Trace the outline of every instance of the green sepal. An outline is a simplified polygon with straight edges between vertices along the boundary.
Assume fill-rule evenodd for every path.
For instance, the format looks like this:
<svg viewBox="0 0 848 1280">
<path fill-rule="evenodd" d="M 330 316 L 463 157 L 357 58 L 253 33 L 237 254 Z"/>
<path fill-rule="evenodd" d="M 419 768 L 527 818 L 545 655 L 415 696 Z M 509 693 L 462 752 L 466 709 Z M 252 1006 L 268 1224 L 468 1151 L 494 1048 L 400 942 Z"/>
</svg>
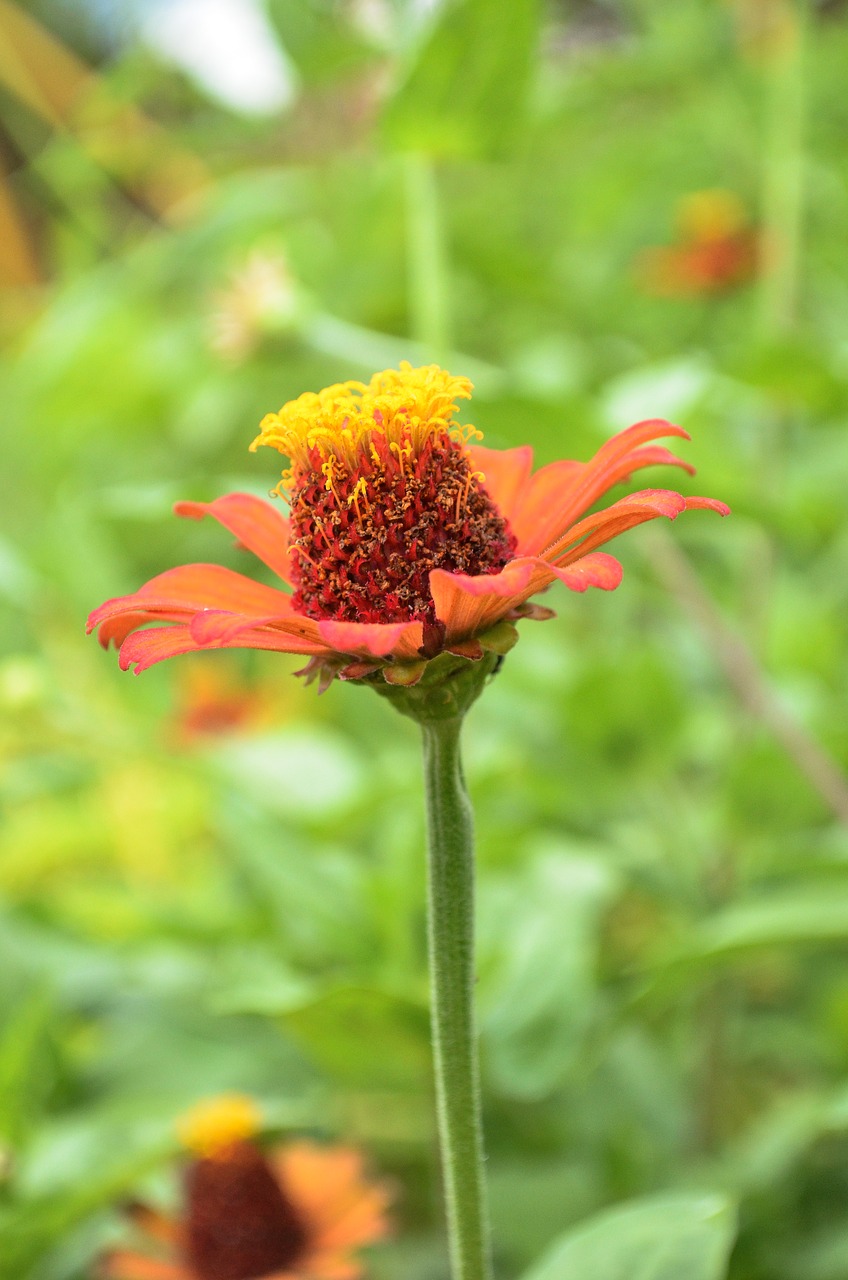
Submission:
<svg viewBox="0 0 848 1280">
<path fill-rule="evenodd" d="M 419 683 L 428 665 L 426 660 L 416 662 L 385 665 L 382 669 L 383 679 L 391 685 L 401 687 L 410 687 Z"/>
<path fill-rule="evenodd" d="M 505 620 L 501 620 L 493 627 L 478 637 L 479 642 L 483 649 L 498 655 L 504 655 L 512 649 L 519 639 L 518 631 L 513 624 Z"/>
</svg>

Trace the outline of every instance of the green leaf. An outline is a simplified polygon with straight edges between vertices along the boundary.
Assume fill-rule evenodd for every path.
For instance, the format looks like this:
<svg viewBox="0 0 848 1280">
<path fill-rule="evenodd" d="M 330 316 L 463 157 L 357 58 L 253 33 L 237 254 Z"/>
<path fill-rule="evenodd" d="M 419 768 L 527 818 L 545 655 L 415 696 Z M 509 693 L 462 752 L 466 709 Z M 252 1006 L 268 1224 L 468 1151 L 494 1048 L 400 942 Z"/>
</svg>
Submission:
<svg viewBox="0 0 848 1280">
<path fill-rule="evenodd" d="M 518 885 L 513 880 L 497 902 L 487 903 L 481 926 L 483 952 L 490 937 L 492 952 L 482 996 L 484 1011 L 482 1022 L 489 1069 L 501 1088 L 516 1097 L 542 1097 L 568 1074 L 581 1050 L 595 992 L 595 970 L 599 923 L 616 885 L 614 876 L 598 857 L 582 856 L 553 845 L 531 863 Z"/>
<path fill-rule="evenodd" d="M 492 4 L 491 0 L 449 0 L 404 83 L 389 104 L 384 115 L 384 130 L 389 143 L 400 150 L 417 151 L 435 157 L 494 156 L 504 153 L 519 128 L 532 71 L 537 38 L 538 8 L 536 0 L 512 0 L 507 4 Z"/>
<path fill-rule="evenodd" d="M 390 1088 L 397 1089 L 422 1088 L 429 1079 L 430 1061 L 427 1011 L 425 1007 L 385 991 L 360 987 L 338 987 L 316 1000 L 285 1013 L 283 1022 L 288 1032 L 309 1054 L 315 1063 L 335 1081 L 346 1087 Z"/>
<path fill-rule="evenodd" d="M 47 1034 L 55 1014 L 52 1000 L 46 990 L 38 989 L 16 1007 L 3 1030 L 0 1040 L 0 1143 L 4 1140 L 13 1146 L 21 1140 L 47 1084 L 45 1067 L 49 1059 L 46 1047 Z"/>
<path fill-rule="evenodd" d="M 596 1214 L 586 1222 L 566 1232 L 525 1276 L 524 1280 L 628 1280 L 720 1280 L 724 1278 L 736 1228 L 735 1209 L 723 1196 L 683 1194 L 648 1197 Z"/>
</svg>

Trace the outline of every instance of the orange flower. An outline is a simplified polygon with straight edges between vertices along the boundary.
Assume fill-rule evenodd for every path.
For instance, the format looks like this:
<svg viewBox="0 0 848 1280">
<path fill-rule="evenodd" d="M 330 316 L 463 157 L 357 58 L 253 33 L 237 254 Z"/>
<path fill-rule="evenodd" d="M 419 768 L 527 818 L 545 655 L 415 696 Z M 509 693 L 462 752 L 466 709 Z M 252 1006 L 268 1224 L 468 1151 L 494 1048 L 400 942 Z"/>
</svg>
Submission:
<svg viewBox="0 0 848 1280">
<path fill-rule="evenodd" d="M 294 590 L 292 595 L 215 564 L 179 566 L 155 577 L 134 594 L 108 601 L 90 615 L 88 629 L 98 628 L 100 643 L 120 645 L 120 665 L 139 672 L 166 658 L 203 649 L 246 647 L 308 655 L 307 675 L 356 679 L 381 673 L 390 684 L 409 685 L 418 682 L 429 660 L 445 651 L 471 659 L 510 648 L 516 637 L 509 623 L 521 617 L 549 618 L 553 613 L 528 601 L 558 579 L 573 591 L 617 588 L 622 572 L 617 559 L 597 549 L 631 527 L 663 515 L 671 519 L 689 507 L 729 511 L 722 502 L 656 489 L 642 490 L 589 515 L 585 514 L 608 490 L 643 467 L 659 464 L 693 468 L 651 440 L 687 432 L 658 418 L 640 422 L 608 441 L 587 464 L 564 459 L 532 472 L 532 450 L 527 446 L 500 451 L 471 443 L 480 434 L 455 422 L 456 398 L 470 398 L 471 384 L 434 366 L 414 370 L 407 364 L 373 377 L 370 384 L 347 383 L 301 396 L 264 420 L 257 442 L 279 448 L 292 462 L 279 487 L 290 501 L 290 519 L 253 495 L 229 494 L 209 503 L 181 502 L 176 513 L 196 519 L 211 514 Z"/>
<path fill-rule="evenodd" d="M 270 690 L 248 685 L 235 670 L 210 669 L 195 665 L 186 668 L 187 673 L 177 689 L 177 706 L 171 731 L 175 745 L 189 747 L 217 738 L 256 730 L 274 721 L 273 695 Z"/>
<path fill-rule="evenodd" d="M 354 1252 L 385 1237 L 388 1229 L 386 1212 L 389 1196 L 385 1186 L 364 1180 L 360 1153 L 350 1148 L 323 1148 L 308 1142 L 295 1142 L 265 1156 L 254 1140 L 259 1127 L 259 1115 L 250 1100 L 234 1094 L 202 1105 L 179 1127 L 182 1139 L 193 1155 L 184 1171 L 184 1212 L 174 1219 L 144 1206 L 133 1206 L 129 1217 L 146 1244 L 143 1250 L 116 1249 L 102 1259 L 98 1271 L 103 1280 L 356 1280 L 364 1271 Z"/>
<path fill-rule="evenodd" d="M 677 241 L 674 245 L 645 249 L 637 260 L 637 272 L 640 282 L 647 291 L 660 296 L 715 294 L 732 290 L 755 278 L 761 251 L 760 236 L 750 225 L 743 206 L 733 192 L 717 189 L 693 193 L 679 202 L 677 213 Z"/>
</svg>

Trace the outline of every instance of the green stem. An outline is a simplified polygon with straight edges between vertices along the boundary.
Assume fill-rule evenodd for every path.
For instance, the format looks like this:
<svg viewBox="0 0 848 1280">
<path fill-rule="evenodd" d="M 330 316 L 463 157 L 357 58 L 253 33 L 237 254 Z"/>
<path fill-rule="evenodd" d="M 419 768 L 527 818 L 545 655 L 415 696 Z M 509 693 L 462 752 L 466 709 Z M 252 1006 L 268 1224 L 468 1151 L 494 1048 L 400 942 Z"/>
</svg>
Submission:
<svg viewBox="0 0 848 1280">
<path fill-rule="evenodd" d="M 798 299 L 804 190 L 804 66 L 803 59 L 805 8 L 803 0 L 795 0 L 778 8 L 777 21 L 779 25 L 774 47 L 766 54 L 765 77 L 765 119 L 763 144 L 762 201 L 761 215 L 766 257 L 759 290 L 760 330 L 764 337 L 771 338 L 786 332 L 795 320 Z"/>
<path fill-rule="evenodd" d="M 487 1220 L 479 1078 L 473 996 L 474 974 L 474 860 L 473 815 L 464 780 L 460 754 L 462 716 L 422 721 L 428 830 L 429 953 L 431 980 L 431 1015 L 438 1121 L 453 1280 L 486 1280 L 492 1274 Z"/>
<path fill-rule="evenodd" d="M 447 361 L 450 340 L 448 317 L 448 272 L 437 180 L 432 162 L 424 155 L 410 154 L 404 157 L 405 174 L 410 326 L 412 337 L 426 348 L 433 359 L 443 364 Z"/>
</svg>

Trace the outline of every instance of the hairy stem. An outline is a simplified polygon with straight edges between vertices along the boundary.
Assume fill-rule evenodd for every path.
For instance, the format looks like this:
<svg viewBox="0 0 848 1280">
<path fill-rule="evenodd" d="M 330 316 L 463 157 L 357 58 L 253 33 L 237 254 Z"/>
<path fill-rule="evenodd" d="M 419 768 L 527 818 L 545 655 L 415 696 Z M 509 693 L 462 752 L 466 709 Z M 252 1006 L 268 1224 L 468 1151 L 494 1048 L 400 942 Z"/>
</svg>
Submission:
<svg viewBox="0 0 848 1280">
<path fill-rule="evenodd" d="M 449 718 L 422 721 L 428 830 L 429 953 L 431 981 L 431 1016 L 439 1132 L 453 1280 L 488 1280 L 491 1270 L 484 1175 L 479 1076 L 473 996 L 474 972 L 474 861 L 473 816 L 464 781 L 460 755 L 461 715 Z"/>
</svg>

